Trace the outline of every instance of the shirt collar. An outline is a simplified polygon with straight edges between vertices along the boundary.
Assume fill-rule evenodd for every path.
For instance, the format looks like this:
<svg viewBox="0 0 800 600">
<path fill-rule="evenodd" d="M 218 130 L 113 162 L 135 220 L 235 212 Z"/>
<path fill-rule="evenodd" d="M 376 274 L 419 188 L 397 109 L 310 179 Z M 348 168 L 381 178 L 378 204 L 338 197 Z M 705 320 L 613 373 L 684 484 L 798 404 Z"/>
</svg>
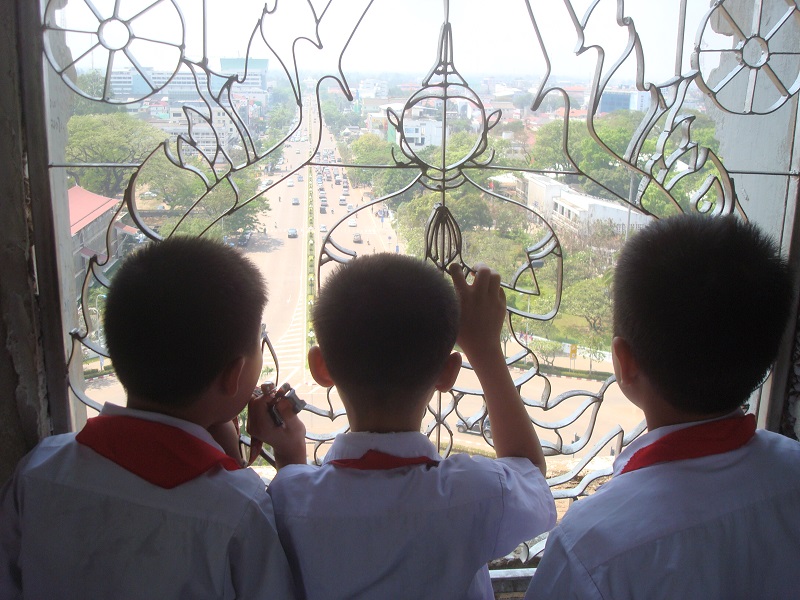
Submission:
<svg viewBox="0 0 800 600">
<path fill-rule="evenodd" d="M 106 402 L 101 409 L 100 414 L 106 416 L 126 416 L 159 423 L 175 427 L 211 445 L 215 448 L 224 452 L 222 448 L 214 439 L 206 429 L 194 423 L 181 419 L 160 413 L 129 408 L 120 406 Z"/>
<path fill-rule="evenodd" d="M 375 450 L 398 457 L 409 458 L 423 456 L 440 462 L 441 457 L 427 436 L 419 432 L 374 433 L 370 432 L 350 432 L 337 435 L 331 447 L 323 460 L 323 465 L 333 460 L 361 458 L 368 450 Z"/>
<path fill-rule="evenodd" d="M 738 408 L 727 415 L 710 419 L 690 422 L 660 427 L 644 434 L 640 436 L 628 445 L 618 456 L 614 461 L 613 466 L 613 476 L 618 475 L 623 469 L 634 453 L 643 448 L 652 444 L 663 437 L 676 431 L 701 424 L 734 417 L 742 415 L 743 411 Z"/>
</svg>

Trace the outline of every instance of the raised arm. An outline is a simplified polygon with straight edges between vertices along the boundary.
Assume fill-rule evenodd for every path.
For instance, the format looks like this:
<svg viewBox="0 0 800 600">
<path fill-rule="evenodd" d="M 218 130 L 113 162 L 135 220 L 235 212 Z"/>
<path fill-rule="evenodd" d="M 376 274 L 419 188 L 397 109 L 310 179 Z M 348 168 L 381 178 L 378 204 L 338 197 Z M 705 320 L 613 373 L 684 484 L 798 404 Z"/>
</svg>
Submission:
<svg viewBox="0 0 800 600">
<path fill-rule="evenodd" d="M 461 319 L 457 342 L 466 355 L 482 386 L 491 424 L 493 443 L 498 457 L 528 457 L 546 476 L 546 464 L 540 442 L 506 365 L 500 341 L 500 334 L 507 313 L 505 295 L 501 287 L 499 274 L 484 265 L 476 265 L 477 271 L 472 285 L 467 283 L 460 267 L 454 264 L 449 269 L 461 305 Z"/>
</svg>

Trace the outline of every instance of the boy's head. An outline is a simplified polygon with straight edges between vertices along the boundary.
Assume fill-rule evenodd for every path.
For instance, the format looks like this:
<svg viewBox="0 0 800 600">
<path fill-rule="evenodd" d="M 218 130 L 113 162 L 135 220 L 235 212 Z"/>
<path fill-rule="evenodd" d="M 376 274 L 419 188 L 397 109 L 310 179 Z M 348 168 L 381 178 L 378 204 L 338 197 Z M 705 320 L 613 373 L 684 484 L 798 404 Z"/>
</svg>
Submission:
<svg viewBox="0 0 800 600">
<path fill-rule="evenodd" d="M 623 339 L 640 368 L 663 399 L 676 409 L 695 414 L 709 414 L 732 410 L 746 401 L 749 395 L 763 380 L 776 356 L 789 314 L 793 295 L 788 267 L 773 243 L 753 225 L 731 217 L 712 218 L 695 215 L 682 215 L 653 223 L 628 241 L 618 257 L 614 277 L 614 335 Z"/>
<path fill-rule="evenodd" d="M 160 242 L 150 243 L 126 259 L 113 279 L 107 299 L 104 325 L 108 349 L 120 381 L 128 393 L 166 407 L 178 408 L 191 404 L 229 364 L 243 356 L 250 357 L 258 347 L 261 318 L 267 299 L 266 285 L 258 269 L 234 249 L 205 238 L 173 237 Z"/>
<path fill-rule="evenodd" d="M 356 412 L 360 410 L 402 415 L 418 409 L 423 395 L 432 390 L 452 351 L 458 333 L 459 307 L 454 289 L 436 268 L 417 259 L 401 255 L 381 253 L 357 258 L 339 267 L 325 282 L 313 309 L 313 324 L 321 354 L 331 378 Z"/>
</svg>

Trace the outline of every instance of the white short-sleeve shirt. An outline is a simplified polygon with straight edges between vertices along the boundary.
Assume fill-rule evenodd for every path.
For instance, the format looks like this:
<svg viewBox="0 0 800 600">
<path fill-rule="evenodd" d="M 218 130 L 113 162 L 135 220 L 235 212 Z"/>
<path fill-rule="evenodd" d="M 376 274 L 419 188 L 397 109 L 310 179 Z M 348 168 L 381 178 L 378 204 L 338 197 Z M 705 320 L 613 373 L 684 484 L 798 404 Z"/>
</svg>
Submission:
<svg viewBox="0 0 800 600">
<path fill-rule="evenodd" d="M 321 467 L 293 464 L 280 470 L 268 489 L 273 499 L 278 530 L 293 569 L 300 576 L 308 599 L 367 598 L 493 598 L 486 562 L 511 552 L 517 545 L 551 528 L 555 521 L 554 499 L 541 472 L 526 458 L 510 458 L 495 460 L 458 454 L 442 460 L 425 434 L 411 432 L 388 434 L 346 433 L 336 438 Z M 381 470 L 360 470 L 335 466 L 330 461 L 359 458 L 370 449 L 400 457 L 427 457 L 438 462 L 436 468 L 420 465 Z"/>
<path fill-rule="evenodd" d="M 175 488 L 165 489 L 145 481 L 75 440 L 75 433 L 48 437 L 24 458 L 0 494 L 0 598 L 51 598 L 84 600 L 90 598 L 184 598 L 217 600 L 227 598 L 294 598 L 289 567 L 275 531 L 272 504 L 261 479 L 250 469 L 230 471 L 217 467 Z M 172 417 L 106 405 L 102 414 L 130 416 L 174 426 L 221 450 L 204 428 Z"/>
<path fill-rule="evenodd" d="M 526 599 L 570 598 L 583 599 L 759 599 L 800 597 L 800 444 L 781 435 L 759 430 L 745 446 L 721 454 L 656 464 L 630 472 L 619 473 L 632 454 L 661 437 L 691 424 L 658 428 L 634 441 L 615 461 L 614 476 L 593 495 L 574 504 L 548 538 L 543 558 L 532 580 Z"/>
</svg>

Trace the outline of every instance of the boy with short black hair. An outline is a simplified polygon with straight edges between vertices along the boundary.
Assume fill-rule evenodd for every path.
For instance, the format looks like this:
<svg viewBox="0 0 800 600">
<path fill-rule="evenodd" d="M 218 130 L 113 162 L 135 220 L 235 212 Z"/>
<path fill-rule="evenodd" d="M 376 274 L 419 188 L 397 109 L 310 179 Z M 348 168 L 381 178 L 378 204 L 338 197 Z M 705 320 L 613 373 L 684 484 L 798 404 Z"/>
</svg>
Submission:
<svg viewBox="0 0 800 600">
<path fill-rule="evenodd" d="M 274 501 L 279 534 L 295 573 L 302 582 L 304 598 L 482 598 L 493 597 L 486 563 L 513 550 L 520 543 L 550 528 L 555 520 L 554 500 L 544 477 L 545 458 L 529 417 L 507 369 L 500 344 L 500 333 L 507 311 L 499 275 L 480 265 L 470 286 L 456 265 L 450 271 L 462 307 L 449 283 L 436 268 L 413 258 L 388 253 L 359 257 L 339 268 L 325 283 L 314 306 L 313 319 L 318 344 L 309 351 L 309 369 L 321 386 L 336 386 L 348 415 L 350 432 L 337 436 L 320 467 L 292 464 L 280 470 L 268 490 Z M 443 460 L 420 428 L 432 393 L 450 391 L 461 367 L 461 354 L 452 352 L 456 337 L 481 382 L 491 422 L 497 460 L 457 454 Z"/>
<path fill-rule="evenodd" d="M 800 443 L 755 427 L 755 417 L 739 409 L 766 377 L 778 351 L 794 298 L 789 270 L 774 244 L 755 227 L 731 216 L 715 218 L 683 215 L 654 223 L 627 242 L 617 261 L 614 277 L 614 337 L 612 347 L 616 379 L 623 393 L 644 412 L 649 432 L 632 442 L 615 460 L 613 478 L 591 496 L 574 504 L 548 538 L 547 547 L 525 598 L 786 598 L 800 591 L 800 573 L 796 566 L 800 527 Z"/>
<path fill-rule="evenodd" d="M 0 497 L 0 598 L 122 598 L 293 598 L 290 570 L 276 533 L 271 502 L 258 475 L 224 453 L 207 430 L 227 427 L 249 402 L 261 371 L 260 321 L 267 298 L 265 283 L 256 267 L 231 248 L 203 238 L 176 237 L 147 245 L 125 260 L 113 280 L 106 302 L 105 331 L 111 357 L 127 396 L 127 408 L 107 404 L 78 434 L 55 435 L 42 441 L 21 463 Z"/>
</svg>

